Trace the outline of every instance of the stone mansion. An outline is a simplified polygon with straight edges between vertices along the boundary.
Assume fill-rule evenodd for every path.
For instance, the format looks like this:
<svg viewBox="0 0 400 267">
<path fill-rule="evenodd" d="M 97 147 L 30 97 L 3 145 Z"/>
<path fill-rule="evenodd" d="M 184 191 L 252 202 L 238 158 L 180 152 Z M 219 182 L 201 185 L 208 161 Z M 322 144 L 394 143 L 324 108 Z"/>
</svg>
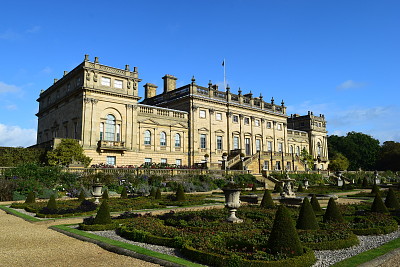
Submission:
<svg viewBox="0 0 400 267">
<path fill-rule="evenodd" d="M 256 173 L 266 170 L 305 170 L 304 165 L 299 157 L 302 150 L 306 149 L 315 159 L 315 169 L 327 170 L 328 162 L 326 121 L 324 115 L 315 116 L 311 111 L 306 115 L 287 115 L 285 103 L 276 104 L 273 98 L 267 103 L 262 96 L 255 97 L 251 93 L 243 94 L 240 88 L 237 94 L 231 92 L 229 87 L 224 90 L 219 90 L 217 85 L 210 83 L 206 87 L 197 85 L 194 76 L 189 84 L 176 89 L 177 78 L 171 75 L 164 75 L 162 92 L 157 92 L 158 86 L 147 82 L 144 86 L 145 96 L 142 102 L 138 94 L 140 79 L 136 66 L 132 72 L 128 64 L 122 69 L 102 65 L 96 56 L 93 63 L 86 54 L 84 61 L 70 72 L 65 71 L 63 76 L 47 89 L 41 92 L 39 97 L 37 147 L 52 147 L 62 138 L 73 138 L 79 140 L 87 156 L 92 158 L 92 164 L 105 163 L 115 165 L 139 165 L 150 162 L 183 165 L 191 165 L 207 162 L 209 168 L 225 168 L 238 169 L 244 167 Z"/>
</svg>

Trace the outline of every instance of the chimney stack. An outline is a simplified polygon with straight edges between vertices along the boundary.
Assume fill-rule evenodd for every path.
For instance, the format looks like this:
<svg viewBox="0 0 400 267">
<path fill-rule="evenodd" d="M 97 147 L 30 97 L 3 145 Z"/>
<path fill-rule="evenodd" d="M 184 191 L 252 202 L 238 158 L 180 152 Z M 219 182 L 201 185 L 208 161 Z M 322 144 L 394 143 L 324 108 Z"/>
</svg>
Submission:
<svg viewBox="0 0 400 267">
<path fill-rule="evenodd" d="M 162 93 L 166 93 L 168 92 L 176 89 L 176 82 L 177 78 L 171 75 L 167 74 L 162 78 L 164 81 L 164 92 Z"/>
<path fill-rule="evenodd" d="M 150 83 L 146 83 L 144 86 L 145 90 L 145 99 L 146 99 L 156 96 L 156 89 L 159 87 L 155 85 Z"/>
</svg>

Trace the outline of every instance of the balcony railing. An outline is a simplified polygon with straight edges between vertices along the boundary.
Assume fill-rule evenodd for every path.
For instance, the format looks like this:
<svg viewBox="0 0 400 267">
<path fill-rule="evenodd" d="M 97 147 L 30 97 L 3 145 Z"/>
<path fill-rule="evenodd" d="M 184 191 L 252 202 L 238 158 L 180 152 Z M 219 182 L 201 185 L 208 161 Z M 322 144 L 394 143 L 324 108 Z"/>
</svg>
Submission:
<svg viewBox="0 0 400 267">
<path fill-rule="evenodd" d="M 113 141 L 102 140 L 98 141 L 98 147 L 101 151 L 106 150 L 114 150 L 123 151 L 127 150 L 125 146 L 125 142 L 119 141 Z"/>
</svg>

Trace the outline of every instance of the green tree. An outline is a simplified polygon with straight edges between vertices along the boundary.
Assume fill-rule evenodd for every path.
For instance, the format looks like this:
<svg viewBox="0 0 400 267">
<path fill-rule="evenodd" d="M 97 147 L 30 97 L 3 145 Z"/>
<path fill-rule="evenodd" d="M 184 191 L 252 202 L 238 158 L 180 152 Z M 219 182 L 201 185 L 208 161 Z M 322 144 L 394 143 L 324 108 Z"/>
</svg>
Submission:
<svg viewBox="0 0 400 267">
<path fill-rule="evenodd" d="M 381 194 L 376 194 L 376 195 L 373 202 L 371 206 L 371 210 L 372 212 L 383 213 L 387 213 L 389 212 L 382 199 L 380 195 Z"/>
<path fill-rule="evenodd" d="M 374 184 L 370 193 L 370 194 L 375 195 L 380 193 L 380 187 L 379 189 L 378 185 Z"/>
<path fill-rule="evenodd" d="M 300 154 L 300 158 L 304 165 L 310 170 L 312 170 L 314 167 L 314 160 L 312 155 L 304 148 L 303 149 Z"/>
<path fill-rule="evenodd" d="M 296 256 L 303 254 L 303 249 L 292 219 L 289 211 L 284 205 L 280 205 L 276 213 L 273 225 L 270 236 L 267 243 L 267 247 L 272 254 L 282 254 Z"/>
<path fill-rule="evenodd" d="M 157 188 L 155 196 L 155 199 L 161 199 L 161 192 L 160 188 Z"/>
<path fill-rule="evenodd" d="M 338 153 L 334 153 L 334 155 L 330 160 L 329 166 L 329 170 L 334 171 L 347 170 L 350 164 L 348 159 L 341 153 L 337 152 Z"/>
<path fill-rule="evenodd" d="M 395 194 L 393 189 L 391 188 L 390 187 L 387 196 L 385 200 L 385 206 L 390 209 L 398 209 L 400 208 L 400 204 Z"/>
<path fill-rule="evenodd" d="M 316 197 L 315 193 L 314 195 L 313 193 L 311 200 L 311 202 L 310 203 L 315 213 L 319 213 L 322 212 L 322 208 L 321 208 L 317 198 Z"/>
<path fill-rule="evenodd" d="M 315 230 L 319 229 L 319 227 L 315 214 L 311 205 L 307 197 L 305 197 L 301 206 L 296 226 L 297 229 L 310 230 Z"/>
<path fill-rule="evenodd" d="M 5 167 L 15 167 L 19 165 L 28 163 L 41 164 L 44 162 L 45 155 L 46 151 L 40 148 L 33 148 L 13 147 L 0 147 L 0 166 Z"/>
<path fill-rule="evenodd" d="M 107 200 L 109 199 L 108 189 L 105 189 L 102 195 L 102 199 Z"/>
<path fill-rule="evenodd" d="M 25 202 L 27 204 L 35 203 L 36 199 L 35 198 L 35 193 L 33 191 L 29 191 L 26 199 Z"/>
<path fill-rule="evenodd" d="M 81 202 L 85 200 L 85 194 L 83 188 L 82 190 L 81 188 L 80 193 L 78 197 L 78 201 Z"/>
<path fill-rule="evenodd" d="M 389 141 L 385 141 L 382 146 L 379 154 L 378 167 L 381 170 L 383 170 L 400 171 L 400 144 L 399 142 Z"/>
<path fill-rule="evenodd" d="M 111 224 L 112 222 L 111 216 L 110 214 L 110 210 L 108 205 L 107 200 L 104 200 L 101 205 L 99 209 L 93 222 L 93 224 Z"/>
<path fill-rule="evenodd" d="M 344 220 L 333 198 L 330 198 L 328 204 L 326 211 L 323 217 L 323 221 L 324 223 L 329 222 L 343 222 Z"/>
<path fill-rule="evenodd" d="M 54 150 L 47 152 L 47 161 L 49 165 L 53 166 L 58 165 L 67 166 L 75 161 L 79 162 L 87 167 L 90 163 L 92 159 L 84 155 L 84 152 L 82 147 L 77 140 L 73 139 L 62 139 L 60 143 L 58 144 Z"/>
<path fill-rule="evenodd" d="M 47 209 L 53 211 L 57 210 L 57 204 L 55 198 L 54 194 L 53 196 L 52 194 L 47 204 Z"/>
<path fill-rule="evenodd" d="M 302 185 L 301 183 L 298 187 L 297 192 L 304 192 L 304 190 Z"/>
<path fill-rule="evenodd" d="M 260 207 L 267 208 L 274 208 L 275 206 L 275 205 L 272 198 L 270 193 L 269 190 L 266 189 L 264 192 L 264 194 L 261 202 Z"/>
<path fill-rule="evenodd" d="M 176 196 L 176 201 L 185 201 L 186 198 L 184 192 L 183 186 L 180 184 L 179 184 L 177 189 Z"/>
</svg>

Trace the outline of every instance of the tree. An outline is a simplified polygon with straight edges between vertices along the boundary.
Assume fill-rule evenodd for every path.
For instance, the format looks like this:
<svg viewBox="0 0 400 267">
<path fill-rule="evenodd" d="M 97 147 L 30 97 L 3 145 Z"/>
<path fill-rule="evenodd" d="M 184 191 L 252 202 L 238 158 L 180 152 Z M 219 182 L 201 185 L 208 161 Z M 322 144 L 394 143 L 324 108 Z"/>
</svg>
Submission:
<svg viewBox="0 0 400 267">
<path fill-rule="evenodd" d="M 390 209 L 398 209 L 400 208 L 400 204 L 392 188 L 389 188 L 389 190 L 387 196 L 385 200 L 385 206 Z"/>
<path fill-rule="evenodd" d="M 380 187 L 379 189 L 378 185 L 374 184 L 373 186 L 370 194 L 375 195 L 380 193 Z"/>
<path fill-rule="evenodd" d="M 55 198 L 54 194 L 53 196 L 52 194 L 47 204 L 47 208 L 48 210 L 53 211 L 57 210 L 57 204 Z"/>
<path fill-rule="evenodd" d="M 155 196 L 155 199 L 161 199 L 161 192 L 160 188 L 157 188 Z"/>
<path fill-rule="evenodd" d="M 298 187 L 297 192 L 304 192 L 304 190 L 302 185 L 301 183 Z"/>
<path fill-rule="evenodd" d="M 311 202 L 310 203 L 314 211 L 315 212 L 317 213 L 322 212 L 322 208 L 321 208 L 317 198 L 316 197 L 315 193 L 314 195 L 313 193 L 311 200 Z"/>
<path fill-rule="evenodd" d="M 27 204 L 35 203 L 36 201 L 35 197 L 35 193 L 33 191 L 29 191 L 26 199 L 25 202 Z"/>
<path fill-rule="evenodd" d="M 93 222 L 93 224 L 111 224 L 112 222 L 112 221 L 109 208 L 108 205 L 107 200 L 104 200 L 101 205 L 99 209 Z"/>
<path fill-rule="evenodd" d="M 336 171 L 347 170 L 350 164 L 348 159 L 341 153 L 338 152 L 333 154 L 335 155 L 331 158 L 330 159 L 329 167 L 327 168 L 332 171 Z"/>
<path fill-rule="evenodd" d="M 109 199 L 108 189 L 105 189 L 105 190 L 102 195 L 102 199 L 107 200 Z"/>
<path fill-rule="evenodd" d="M 376 194 L 376 195 L 373 202 L 371 206 L 371 210 L 372 212 L 383 213 L 387 213 L 389 212 L 387 208 L 383 202 L 382 198 L 381 198 L 380 194 Z"/>
<path fill-rule="evenodd" d="M 312 170 L 314 167 L 314 160 L 311 154 L 304 148 L 303 149 L 300 154 L 300 156 L 301 160 L 306 167 L 307 169 Z"/>
<path fill-rule="evenodd" d="M 343 222 L 344 220 L 333 198 L 330 198 L 328 204 L 326 211 L 323 217 L 323 221 L 324 223 L 329 222 Z"/>
<path fill-rule="evenodd" d="M 378 167 L 381 170 L 383 170 L 400 171 L 400 144 L 399 142 L 389 141 L 385 141 L 382 146 L 379 154 Z"/>
<path fill-rule="evenodd" d="M 318 222 L 317 222 L 315 214 L 311 205 L 307 197 L 305 197 L 302 204 L 296 226 L 297 229 L 310 230 L 315 230 L 319 229 Z"/>
<path fill-rule="evenodd" d="M 180 184 L 179 183 L 176 193 L 176 201 L 185 201 L 186 198 L 184 192 L 183 186 Z"/>
<path fill-rule="evenodd" d="M 73 139 L 62 139 L 60 143 L 56 147 L 54 150 L 47 152 L 47 161 L 49 165 L 53 166 L 58 165 L 67 166 L 75 161 L 77 161 L 81 163 L 87 167 L 90 163 L 92 159 L 84 155 L 84 152 L 82 147 L 77 140 Z"/>
<path fill-rule="evenodd" d="M 127 199 L 128 197 L 127 188 L 124 186 L 122 190 L 120 198 L 121 197 L 123 199 Z"/>
<path fill-rule="evenodd" d="M 267 208 L 274 208 L 275 206 L 275 205 L 272 198 L 270 193 L 269 190 L 266 189 L 264 192 L 264 194 L 261 202 L 260 207 Z"/>
</svg>

